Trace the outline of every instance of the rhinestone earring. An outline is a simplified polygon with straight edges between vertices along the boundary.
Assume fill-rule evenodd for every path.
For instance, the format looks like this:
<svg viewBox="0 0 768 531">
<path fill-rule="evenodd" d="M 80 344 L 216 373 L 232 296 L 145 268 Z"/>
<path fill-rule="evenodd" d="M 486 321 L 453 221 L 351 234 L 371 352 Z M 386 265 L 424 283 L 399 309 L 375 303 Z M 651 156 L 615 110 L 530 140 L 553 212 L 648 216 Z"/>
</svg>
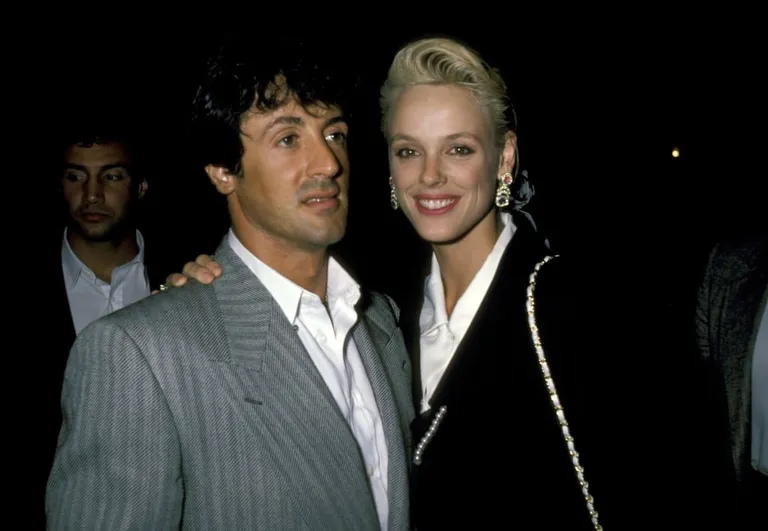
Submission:
<svg viewBox="0 0 768 531">
<path fill-rule="evenodd" d="M 497 207 L 502 208 L 506 207 L 509 205 L 511 197 L 511 191 L 509 187 L 515 180 L 510 172 L 507 172 L 500 176 L 495 198 L 495 203 Z"/>
<path fill-rule="evenodd" d="M 397 210 L 399 207 L 398 199 L 397 199 L 394 181 L 393 176 L 389 176 L 389 182 L 391 191 L 390 194 L 390 205 L 393 210 Z"/>
</svg>

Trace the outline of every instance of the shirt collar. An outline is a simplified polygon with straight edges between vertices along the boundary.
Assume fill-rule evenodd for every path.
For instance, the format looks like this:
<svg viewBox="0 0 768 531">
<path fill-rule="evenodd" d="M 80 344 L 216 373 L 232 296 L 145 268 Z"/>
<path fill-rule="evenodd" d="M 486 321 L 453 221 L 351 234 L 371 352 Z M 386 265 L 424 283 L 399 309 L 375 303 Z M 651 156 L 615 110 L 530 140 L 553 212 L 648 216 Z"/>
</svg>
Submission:
<svg viewBox="0 0 768 531">
<path fill-rule="evenodd" d="M 62 264 L 65 283 L 67 289 L 73 289 L 81 275 L 87 275 L 91 280 L 95 280 L 95 274 L 79 258 L 72 249 L 68 241 L 68 228 L 64 228 L 62 247 Z M 139 251 L 136 256 L 124 265 L 124 266 L 136 263 L 143 263 L 145 254 L 145 245 L 143 237 L 140 231 L 136 229 L 136 239 Z"/>
<path fill-rule="evenodd" d="M 448 321 L 447 313 L 444 296 L 444 291 L 438 262 L 433 252 L 431 260 L 431 268 L 430 273 L 425 282 L 425 296 L 420 318 L 420 327 L 422 335 L 428 334 L 441 326 L 446 325 Z"/>
<path fill-rule="evenodd" d="M 256 276 L 270 293 L 290 322 L 294 322 L 298 314 L 302 296 L 318 298 L 315 294 L 309 292 L 279 273 L 259 259 L 243 245 L 230 228 L 227 238 L 228 243 L 233 250 Z M 348 305 L 353 306 L 357 303 L 360 297 L 360 289 L 359 285 L 334 257 L 330 257 L 328 269 L 327 296 L 330 305 L 341 299 Z"/>
<path fill-rule="evenodd" d="M 420 328 L 422 336 L 429 334 L 438 328 L 449 323 L 444 295 L 444 288 L 440 272 L 440 267 L 434 252 L 432 256 L 430 273 L 425 282 L 424 300 L 420 316 Z M 503 211 L 501 218 L 503 228 L 491 252 L 486 259 L 476 277 L 483 273 L 489 273 L 493 276 L 503 253 L 516 231 L 516 227 L 510 214 Z"/>
</svg>

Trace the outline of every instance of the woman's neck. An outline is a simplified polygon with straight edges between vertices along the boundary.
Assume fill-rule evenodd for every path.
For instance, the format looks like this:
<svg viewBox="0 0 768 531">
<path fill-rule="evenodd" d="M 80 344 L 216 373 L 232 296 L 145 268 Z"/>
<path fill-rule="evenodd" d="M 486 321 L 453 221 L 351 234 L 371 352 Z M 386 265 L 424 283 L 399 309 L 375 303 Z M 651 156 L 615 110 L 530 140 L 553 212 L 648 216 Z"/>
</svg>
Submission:
<svg viewBox="0 0 768 531">
<path fill-rule="evenodd" d="M 434 244 L 432 247 L 439 265 L 443 284 L 447 315 L 450 317 L 458 300 L 466 290 L 492 251 L 504 225 L 496 209 L 492 209 L 479 223 L 460 239 L 449 244 Z"/>
</svg>

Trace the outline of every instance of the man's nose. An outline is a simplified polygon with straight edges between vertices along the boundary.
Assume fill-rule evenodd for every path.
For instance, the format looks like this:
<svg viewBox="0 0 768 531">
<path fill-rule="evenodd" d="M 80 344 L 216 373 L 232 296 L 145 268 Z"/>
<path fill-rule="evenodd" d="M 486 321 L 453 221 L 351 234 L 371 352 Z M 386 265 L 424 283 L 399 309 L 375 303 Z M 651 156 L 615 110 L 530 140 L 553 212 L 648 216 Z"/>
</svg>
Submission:
<svg viewBox="0 0 768 531">
<path fill-rule="evenodd" d="M 104 197 L 104 190 L 103 184 L 99 178 L 89 178 L 83 183 L 85 200 L 90 203 L 97 203 L 102 201 Z"/>
</svg>

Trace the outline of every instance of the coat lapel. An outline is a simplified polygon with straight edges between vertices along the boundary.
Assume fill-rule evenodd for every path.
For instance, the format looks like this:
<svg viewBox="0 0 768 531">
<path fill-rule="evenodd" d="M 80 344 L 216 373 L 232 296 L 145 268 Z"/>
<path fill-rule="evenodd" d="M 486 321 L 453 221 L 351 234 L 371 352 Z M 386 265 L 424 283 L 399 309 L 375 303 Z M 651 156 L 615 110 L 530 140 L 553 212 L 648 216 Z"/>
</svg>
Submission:
<svg viewBox="0 0 768 531">
<path fill-rule="evenodd" d="M 353 520 L 364 521 L 369 518 L 374 503 L 371 495 L 370 506 L 363 503 L 340 505 L 346 491 L 369 492 L 364 465 L 355 439 L 326 385 L 297 334 L 265 287 L 224 241 L 214 257 L 222 266 L 224 275 L 213 284 L 216 294 L 229 349 L 211 349 L 210 361 L 214 377 L 257 439 L 258 447 L 267 454 L 284 474 L 294 491 L 309 497 L 298 501 L 320 512 L 331 510 L 346 511 Z"/>
<path fill-rule="evenodd" d="M 388 449 L 388 487 L 390 520 L 393 524 L 399 519 L 406 518 L 408 511 L 408 482 L 406 450 L 406 444 L 409 440 L 409 420 L 399 413 L 398 404 L 392 389 L 397 389 L 397 383 L 402 382 L 402 388 L 398 391 L 404 394 L 403 403 L 410 405 L 410 400 L 407 373 L 410 369 L 404 344 L 397 341 L 396 326 L 387 327 L 385 319 L 378 319 L 376 306 L 362 314 L 353 330 L 352 335 L 369 379 L 380 414 Z"/>
</svg>

